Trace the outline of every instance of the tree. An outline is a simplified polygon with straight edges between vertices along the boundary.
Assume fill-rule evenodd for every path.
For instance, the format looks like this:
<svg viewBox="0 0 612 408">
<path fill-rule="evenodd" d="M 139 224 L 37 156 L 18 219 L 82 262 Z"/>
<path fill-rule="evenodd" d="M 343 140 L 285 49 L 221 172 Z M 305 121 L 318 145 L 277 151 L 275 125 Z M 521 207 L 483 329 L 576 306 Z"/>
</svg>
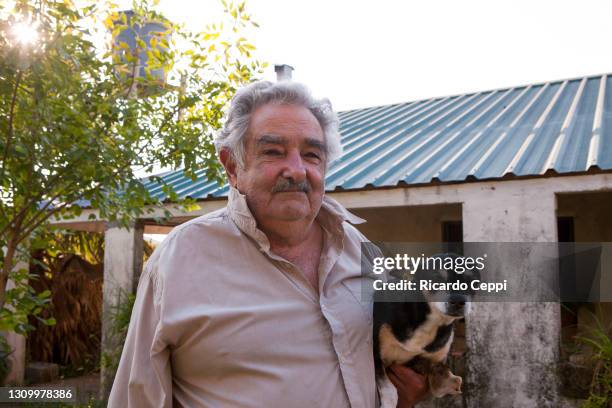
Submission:
<svg viewBox="0 0 612 408">
<path fill-rule="evenodd" d="M 91 0 L 79 0 L 77 8 L 71 0 L 17 0 L 12 7 L 0 4 L 0 190 L 0 267 L 0 313 L 7 312 L 5 302 L 15 302 L 14 296 L 5 295 L 7 279 L 20 255 L 18 250 L 27 242 L 25 256 L 32 246 L 43 246 L 36 233 L 49 222 L 50 217 L 70 218 L 81 214 L 83 204 L 98 210 L 100 218 L 118 222 L 124 226 L 162 202 L 150 196 L 137 175 L 139 170 L 152 171 L 155 167 L 184 168 L 185 174 L 195 179 L 195 171 L 206 167 L 209 179 L 218 177 L 219 171 L 212 144 L 213 133 L 220 127 L 224 107 L 240 84 L 248 82 L 266 66 L 252 57 L 253 46 L 242 36 L 244 31 L 256 25 L 245 10 L 245 4 L 223 3 L 225 21 L 207 26 L 203 32 L 193 33 L 168 21 L 155 11 L 155 5 L 146 0 L 134 1 L 132 14 L 118 12 L 116 4 Z M 136 34 L 134 48 L 121 41 L 121 34 L 128 28 L 138 29 L 151 22 L 156 22 L 159 28 L 149 35 Z M 35 313 L 44 302 L 30 296 L 30 313 Z M 177 195 L 165 184 L 166 198 L 177 202 Z M 154 76 L 155 71 L 169 76 L 167 83 Z M 0 314 L 0 330 L 15 329 L 16 321 L 3 328 Z M 148 60 L 144 73 L 139 69 L 144 55 Z M 178 204 L 188 208 L 193 202 L 182 200 Z"/>
</svg>

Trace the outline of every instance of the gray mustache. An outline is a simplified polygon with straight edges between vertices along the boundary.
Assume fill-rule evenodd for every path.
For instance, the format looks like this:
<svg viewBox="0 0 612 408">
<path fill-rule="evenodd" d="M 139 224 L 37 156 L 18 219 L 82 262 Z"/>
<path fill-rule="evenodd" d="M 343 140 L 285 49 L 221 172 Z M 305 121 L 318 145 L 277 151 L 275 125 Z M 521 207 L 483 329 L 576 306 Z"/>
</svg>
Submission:
<svg viewBox="0 0 612 408">
<path fill-rule="evenodd" d="M 307 193 L 311 191 L 311 186 L 307 180 L 297 183 L 290 179 L 284 178 L 280 178 L 275 185 L 272 190 L 273 193 L 282 192 L 291 192 L 298 191 Z"/>
</svg>

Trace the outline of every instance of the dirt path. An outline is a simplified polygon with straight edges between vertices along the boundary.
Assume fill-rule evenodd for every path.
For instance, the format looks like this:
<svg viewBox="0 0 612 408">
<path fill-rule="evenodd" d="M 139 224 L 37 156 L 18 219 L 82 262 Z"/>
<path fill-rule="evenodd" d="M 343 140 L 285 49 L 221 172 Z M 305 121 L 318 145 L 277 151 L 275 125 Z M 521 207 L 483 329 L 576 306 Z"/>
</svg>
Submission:
<svg viewBox="0 0 612 408">
<path fill-rule="evenodd" d="M 100 373 L 92 373 L 84 376 L 58 380 L 53 382 L 37 384 L 32 384 L 32 387 L 42 388 L 47 386 L 55 388 L 74 387 L 76 390 L 78 403 L 83 404 L 89 402 L 92 398 L 96 400 L 98 399 L 100 384 Z"/>
</svg>

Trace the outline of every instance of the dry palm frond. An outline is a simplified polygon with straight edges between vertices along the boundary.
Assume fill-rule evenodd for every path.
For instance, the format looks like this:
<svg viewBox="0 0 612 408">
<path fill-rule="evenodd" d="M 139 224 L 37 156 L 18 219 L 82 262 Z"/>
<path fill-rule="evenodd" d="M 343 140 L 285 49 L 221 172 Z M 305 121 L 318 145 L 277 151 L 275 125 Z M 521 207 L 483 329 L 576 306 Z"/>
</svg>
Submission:
<svg viewBox="0 0 612 408">
<path fill-rule="evenodd" d="M 28 343 L 31 359 L 39 361 L 55 362 L 64 365 L 70 365 L 74 367 L 80 367 L 90 361 L 97 361 L 100 345 L 102 306 L 102 298 L 103 270 L 101 265 L 93 265 L 75 255 L 71 254 L 58 257 L 52 264 L 50 273 L 40 275 L 39 279 L 31 283 L 36 290 L 50 290 L 52 294 L 52 300 L 50 308 L 44 311 L 42 317 L 47 318 L 53 316 L 57 323 L 52 326 L 47 326 L 37 321 L 31 322 L 36 326 L 36 330 L 28 337 Z"/>
<path fill-rule="evenodd" d="M 95 366 L 99 360 L 101 335 L 103 279 L 104 234 L 73 231 L 54 231 L 45 232 L 44 246 L 33 256 L 34 260 L 31 272 L 40 278 L 30 283 L 36 291 L 50 290 L 52 294 L 51 306 L 41 314 L 42 320 L 54 316 L 56 324 L 48 327 L 38 320 L 32 319 L 30 323 L 37 327 L 28 337 L 28 349 L 32 360 L 52 362 L 75 367 L 81 367 L 92 362 Z M 148 258 L 154 249 L 151 244 L 144 241 L 144 258 Z"/>
</svg>

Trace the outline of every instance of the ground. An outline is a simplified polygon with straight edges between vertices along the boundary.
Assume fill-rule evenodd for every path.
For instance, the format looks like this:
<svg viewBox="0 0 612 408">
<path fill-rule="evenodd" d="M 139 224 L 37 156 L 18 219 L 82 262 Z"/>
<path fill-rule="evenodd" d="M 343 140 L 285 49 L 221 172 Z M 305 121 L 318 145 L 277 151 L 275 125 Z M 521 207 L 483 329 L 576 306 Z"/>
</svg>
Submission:
<svg viewBox="0 0 612 408">
<path fill-rule="evenodd" d="M 80 404 L 86 404 L 92 400 L 97 400 L 98 398 L 100 386 L 100 373 L 92 373 L 83 376 L 59 380 L 52 382 L 33 385 L 38 388 L 43 388 L 47 387 L 58 388 L 75 387 L 77 394 L 77 402 Z"/>
</svg>

